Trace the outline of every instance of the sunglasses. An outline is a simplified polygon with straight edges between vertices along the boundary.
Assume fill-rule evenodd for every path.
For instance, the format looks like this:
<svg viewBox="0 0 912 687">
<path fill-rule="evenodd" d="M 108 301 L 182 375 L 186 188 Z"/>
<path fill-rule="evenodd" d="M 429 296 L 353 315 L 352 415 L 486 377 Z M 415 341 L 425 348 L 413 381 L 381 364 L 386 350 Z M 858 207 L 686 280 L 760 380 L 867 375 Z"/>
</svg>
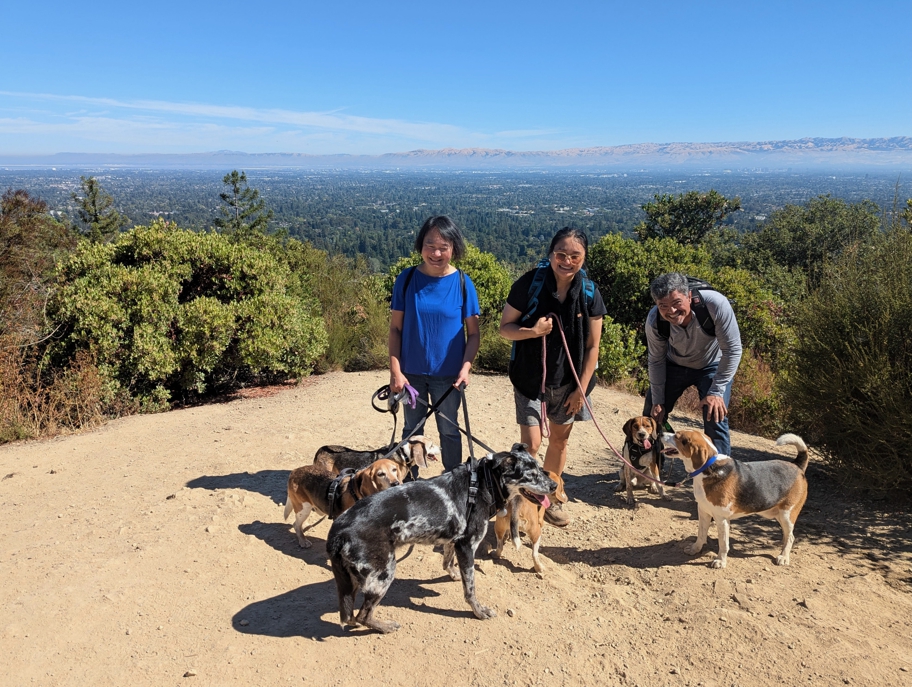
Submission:
<svg viewBox="0 0 912 687">
<path fill-rule="evenodd" d="M 555 251 L 553 254 L 557 261 L 562 263 L 565 262 L 569 262 L 573 265 L 582 263 L 585 256 L 583 253 L 577 253 L 571 254 Z"/>
</svg>

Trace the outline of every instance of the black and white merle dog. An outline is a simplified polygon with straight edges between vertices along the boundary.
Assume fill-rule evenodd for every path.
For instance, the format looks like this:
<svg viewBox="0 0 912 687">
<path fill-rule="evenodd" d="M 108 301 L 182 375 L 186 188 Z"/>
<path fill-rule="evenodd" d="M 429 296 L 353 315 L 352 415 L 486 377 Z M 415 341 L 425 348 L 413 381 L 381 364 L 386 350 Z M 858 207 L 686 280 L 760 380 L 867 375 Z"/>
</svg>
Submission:
<svg viewBox="0 0 912 687">
<path fill-rule="evenodd" d="M 514 444 L 512 451 L 493 454 L 476 462 L 474 473 L 471 462 L 461 464 L 451 471 L 432 479 L 406 483 L 358 502 L 335 520 L 328 534 L 326 545 L 338 591 L 342 627 L 361 625 L 385 633 L 399 629 L 398 622 L 374 620 L 373 612 L 388 590 L 394 578 L 396 566 L 395 547 L 414 543 L 444 545 L 443 566 L 454 580 L 458 579 L 454 558 L 458 561 L 465 597 L 477 618 L 486 619 L 497 615 L 494 610 L 481 605 L 476 598 L 474 579 L 474 558 L 476 549 L 485 536 L 490 517 L 514 496 L 521 495 L 536 503 L 544 502 L 543 496 L 554 492 L 556 486 L 522 444 Z M 365 599 L 356 617 L 354 613 L 355 595 L 360 588 Z M 474 503 L 470 504 L 470 489 L 474 483 L 477 487 Z"/>
</svg>

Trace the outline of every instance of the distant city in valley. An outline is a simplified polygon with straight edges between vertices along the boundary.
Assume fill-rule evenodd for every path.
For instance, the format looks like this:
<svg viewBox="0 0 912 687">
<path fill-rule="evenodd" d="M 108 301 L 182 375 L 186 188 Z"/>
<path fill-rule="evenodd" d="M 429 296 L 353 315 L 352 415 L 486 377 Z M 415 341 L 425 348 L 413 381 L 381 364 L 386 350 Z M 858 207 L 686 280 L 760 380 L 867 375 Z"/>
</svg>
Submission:
<svg viewBox="0 0 912 687">
<path fill-rule="evenodd" d="M 366 256 L 372 268 L 379 271 L 410 251 L 417 230 L 428 216 L 447 213 L 465 228 L 468 239 L 483 250 L 522 268 L 541 257 L 554 230 L 569 224 L 586 230 L 593 241 L 610 232 L 629 233 L 645 216 L 641 207 L 656 195 L 714 190 L 728 197 L 741 197 L 742 210 L 728 220 L 739 231 L 753 231 L 773 212 L 788 204 L 801 204 L 824 193 L 852 202 L 868 199 L 888 210 L 912 196 L 912 175 L 895 168 L 887 170 L 826 171 L 702 170 L 643 171 L 538 169 L 520 170 L 353 170 L 246 169 L 247 177 L 276 215 L 269 226 L 330 252 Z M 95 176 L 133 225 L 145 225 L 160 217 L 190 229 L 207 230 L 219 212 L 222 177 L 233 168 L 197 170 L 125 169 L 75 166 L 57 169 L 0 168 L 0 190 L 23 188 L 47 202 L 54 213 L 64 219 L 76 216 L 71 194 L 79 190 L 81 176 Z"/>
</svg>

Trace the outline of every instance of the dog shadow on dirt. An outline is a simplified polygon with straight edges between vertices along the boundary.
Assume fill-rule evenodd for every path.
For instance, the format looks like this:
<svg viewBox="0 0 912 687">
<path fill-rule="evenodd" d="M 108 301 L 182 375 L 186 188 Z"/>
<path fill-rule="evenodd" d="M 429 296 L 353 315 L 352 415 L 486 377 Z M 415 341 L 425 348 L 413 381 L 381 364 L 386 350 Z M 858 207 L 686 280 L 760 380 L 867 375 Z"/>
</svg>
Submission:
<svg viewBox="0 0 912 687">
<path fill-rule="evenodd" d="M 275 503 L 279 505 L 284 505 L 287 495 L 288 470 L 263 470 L 253 473 L 249 472 L 235 473 L 223 475 L 204 475 L 191 480 L 186 483 L 187 488 L 197 488 L 215 491 L 233 489 L 240 489 L 267 496 Z"/>
<path fill-rule="evenodd" d="M 232 617 L 232 626 L 239 633 L 281 638 L 300 637 L 319 641 L 328 637 L 359 636 L 373 631 L 361 627 L 344 629 L 340 626 L 337 590 L 332 577 L 326 580 L 305 585 L 273 597 L 248 604 Z M 431 580 L 396 579 L 389 591 L 375 611 L 375 617 L 384 620 L 403 620 L 399 609 L 407 608 L 418 612 L 453 618 L 474 617 L 470 608 L 443 608 L 435 605 L 434 599 L 441 596 L 436 586 L 456 584 L 445 573 Z M 363 601 L 360 593 L 356 598 L 356 612 Z"/>
</svg>

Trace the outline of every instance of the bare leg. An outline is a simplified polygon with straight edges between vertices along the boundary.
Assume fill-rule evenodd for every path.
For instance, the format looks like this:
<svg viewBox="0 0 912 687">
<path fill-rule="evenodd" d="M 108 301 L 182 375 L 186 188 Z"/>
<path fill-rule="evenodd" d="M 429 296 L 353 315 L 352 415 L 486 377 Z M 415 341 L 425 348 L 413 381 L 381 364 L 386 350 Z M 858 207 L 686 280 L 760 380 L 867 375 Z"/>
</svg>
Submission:
<svg viewBox="0 0 912 687">
<path fill-rule="evenodd" d="M 544 462 L 544 470 L 554 472 L 559 475 L 562 475 L 567 459 L 567 449 L 570 434 L 572 430 L 573 423 L 565 425 L 551 424 L 551 432 Z"/>
<path fill-rule="evenodd" d="M 533 456 L 536 457 L 541 444 L 541 433 L 539 425 L 534 426 L 520 425 L 521 442 L 526 444 L 528 448 L 528 452 Z"/>
</svg>

